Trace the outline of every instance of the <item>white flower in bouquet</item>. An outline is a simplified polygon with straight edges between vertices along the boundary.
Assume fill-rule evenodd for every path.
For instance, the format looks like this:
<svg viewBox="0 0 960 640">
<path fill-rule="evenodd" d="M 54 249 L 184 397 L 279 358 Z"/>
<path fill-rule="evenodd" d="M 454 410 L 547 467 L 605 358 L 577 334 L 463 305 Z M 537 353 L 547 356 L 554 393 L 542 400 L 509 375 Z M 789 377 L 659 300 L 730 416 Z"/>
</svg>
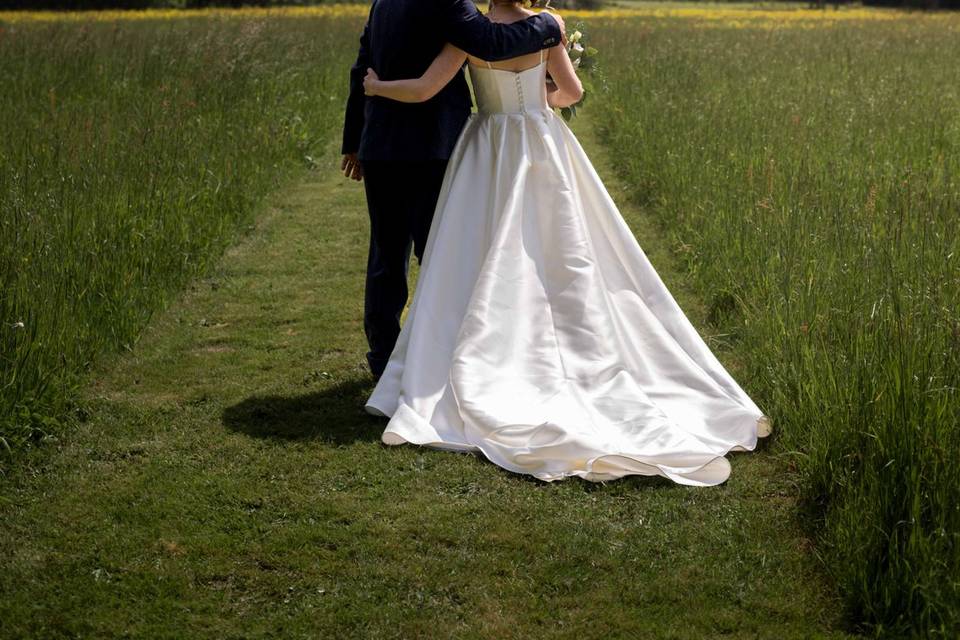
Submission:
<svg viewBox="0 0 960 640">
<path fill-rule="evenodd" d="M 585 77 L 585 73 L 591 73 L 595 68 L 595 60 L 598 53 L 597 49 L 588 45 L 581 24 L 577 25 L 576 30 L 568 36 L 566 48 L 569 57 L 584 87 L 583 97 L 575 104 L 561 109 L 561 115 L 567 120 L 573 118 L 586 99 L 589 92 L 591 92 L 590 83 Z"/>
<path fill-rule="evenodd" d="M 583 105 L 588 93 L 593 90 L 588 88 L 590 84 L 584 76 L 584 72 L 592 72 L 595 68 L 595 60 L 598 52 L 596 48 L 589 46 L 586 42 L 587 38 L 584 32 L 585 27 L 582 22 L 576 25 L 575 30 L 567 36 L 566 51 L 584 87 L 583 96 L 576 104 L 561 108 L 561 114 L 567 121 L 575 116 L 578 108 Z M 550 0 L 533 0 L 532 7 L 536 9 L 551 9 Z"/>
</svg>

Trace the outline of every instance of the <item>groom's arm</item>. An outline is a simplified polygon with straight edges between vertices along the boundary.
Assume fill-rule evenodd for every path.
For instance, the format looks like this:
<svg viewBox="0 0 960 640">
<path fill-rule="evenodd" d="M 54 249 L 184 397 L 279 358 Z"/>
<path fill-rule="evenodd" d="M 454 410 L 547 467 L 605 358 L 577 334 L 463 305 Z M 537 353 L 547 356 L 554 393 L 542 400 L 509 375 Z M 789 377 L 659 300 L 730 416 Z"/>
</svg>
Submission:
<svg viewBox="0 0 960 640">
<path fill-rule="evenodd" d="M 445 34 L 449 42 L 472 55 L 485 60 L 495 61 L 535 52 L 559 44 L 563 38 L 562 25 L 554 15 L 545 12 L 521 21 L 508 24 L 494 23 L 482 15 L 471 0 L 443 0 L 444 8 Z"/>
<path fill-rule="evenodd" d="M 341 152 L 345 156 L 354 156 L 353 161 L 356 161 L 355 156 L 359 148 L 365 118 L 364 114 L 365 100 L 363 84 L 363 79 L 369 66 L 369 18 L 360 39 L 360 46 L 356 61 L 350 71 L 349 90 L 349 96 L 346 105 Z"/>
</svg>

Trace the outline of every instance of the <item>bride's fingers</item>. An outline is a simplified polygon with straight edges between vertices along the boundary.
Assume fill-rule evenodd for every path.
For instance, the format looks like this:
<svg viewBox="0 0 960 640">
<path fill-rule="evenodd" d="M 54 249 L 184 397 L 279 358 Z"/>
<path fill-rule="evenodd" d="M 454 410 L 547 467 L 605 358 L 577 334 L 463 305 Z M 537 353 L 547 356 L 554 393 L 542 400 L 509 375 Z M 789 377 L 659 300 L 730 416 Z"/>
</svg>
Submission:
<svg viewBox="0 0 960 640">
<path fill-rule="evenodd" d="M 371 90 L 371 83 L 379 79 L 376 73 L 373 69 L 368 67 L 366 75 L 363 80 L 364 91 L 365 95 L 369 96 L 373 94 Z"/>
</svg>

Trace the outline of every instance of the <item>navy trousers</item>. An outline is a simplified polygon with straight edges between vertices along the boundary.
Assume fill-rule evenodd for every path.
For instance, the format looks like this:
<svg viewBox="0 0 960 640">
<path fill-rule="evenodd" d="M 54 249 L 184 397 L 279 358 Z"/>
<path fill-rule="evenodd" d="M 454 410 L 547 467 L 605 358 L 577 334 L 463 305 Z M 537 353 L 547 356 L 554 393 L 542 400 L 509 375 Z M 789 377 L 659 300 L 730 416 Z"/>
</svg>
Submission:
<svg viewBox="0 0 960 640">
<path fill-rule="evenodd" d="M 446 160 L 410 162 L 388 161 L 361 161 L 371 228 L 365 291 L 364 327 L 369 347 L 367 359 L 372 374 L 378 379 L 385 368 L 400 332 L 400 318 L 409 296 L 407 280 L 411 249 L 421 262 L 447 164 Z"/>
</svg>

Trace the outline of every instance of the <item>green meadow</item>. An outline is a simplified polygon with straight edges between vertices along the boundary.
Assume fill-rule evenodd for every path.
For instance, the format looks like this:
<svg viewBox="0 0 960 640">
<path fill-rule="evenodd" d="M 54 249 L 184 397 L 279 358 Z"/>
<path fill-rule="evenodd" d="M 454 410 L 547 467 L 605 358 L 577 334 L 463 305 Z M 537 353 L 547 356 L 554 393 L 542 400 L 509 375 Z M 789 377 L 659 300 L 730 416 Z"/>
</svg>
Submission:
<svg viewBox="0 0 960 640">
<path fill-rule="evenodd" d="M 83 409 L 74 403 L 84 373 L 100 353 L 131 349 L 152 314 L 171 300 L 189 279 L 200 273 L 253 222 L 253 207 L 292 174 L 316 163 L 337 129 L 343 101 L 343 72 L 356 36 L 334 19 L 235 20 L 200 18 L 140 21 L 15 22 L 0 28 L 0 114 L 0 321 L 0 447 L 14 452 L 62 432 L 61 424 Z"/>
<path fill-rule="evenodd" d="M 607 64 L 609 91 L 593 106 L 602 121 L 602 139 L 621 161 L 618 167 L 636 202 L 662 225 L 706 302 L 711 326 L 747 372 L 745 382 L 777 424 L 777 449 L 786 469 L 795 474 L 822 560 L 838 584 L 852 616 L 875 630 L 901 634 L 913 628 L 952 637 L 960 624 L 960 204 L 960 67 L 943 63 L 960 55 L 957 23 L 905 17 L 895 22 L 854 22 L 821 29 L 700 29 L 678 20 L 637 27 L 626 22 L 595 24 L 593 32 L 608 60 L 634 60 L 634 64 Z"/>
<path fill-rule="evenodd" d="M 702 491 L 644 477 L 597 485 L 579 481 L 546 484 L 510 474 L 474 456 L 379 444 L 383 422 L 361 412 L 372 383 L 365 369 L 361 315 L 367 227 L 362 188 L 336 174 L 345 84 L 365 11 L 351 6 L 296 13 L 19 20 L 0 18 L 0 637 L 672 637 L 956 637 L 960 628 L 960 113 L 960 17 L 857 11 L 844 20 L 778 18 L 775 12 L 670 4 L 691 13 L 658 15 L 656 5 L 583 16 L 586 38 L 601 52 L 588 101 L 572 124 L 645 251 L 711 347 L 774 422 L 774 436 L 755 453 L 734 455 L 731 481 Z"/>
</svg>

